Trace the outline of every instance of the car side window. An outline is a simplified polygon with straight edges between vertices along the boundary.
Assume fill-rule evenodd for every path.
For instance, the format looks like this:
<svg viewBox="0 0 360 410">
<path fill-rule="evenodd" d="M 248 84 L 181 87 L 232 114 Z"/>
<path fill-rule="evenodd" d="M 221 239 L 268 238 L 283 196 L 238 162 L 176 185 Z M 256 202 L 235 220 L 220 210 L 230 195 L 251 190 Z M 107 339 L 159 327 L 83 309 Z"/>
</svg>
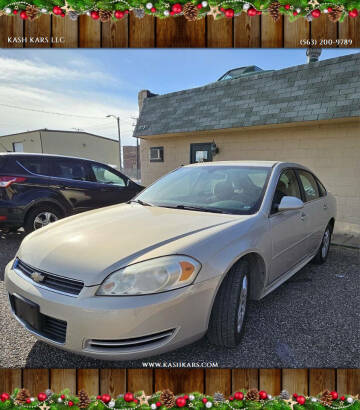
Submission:
<svg viewBox="0 0 360 410">
<path fill-rule="evenodd" d="M 298 174 L 305 193 L 305 202 L 308 202 L 319 198 L 319 193 L 318 186 L 315 179 L 312 174 L 306 171 L 300 170 L 298 170 Z"/>
<path fill-rule="evenodd" d="M 90 165 L 95 176 L 96 182 L 104 184 L 110 184 L 118 186 L 122 186 L 125 187 L 126 185 L 124 178 L 108 169 L 108 168 L 95 164 Z"/>
<path fill-rule="evenodd" d="M 271 213 L 275 213 L 278 212 L 278 207 L 281 201 L 284 196 L 292 196 L 301 199 L 301 194 L 298 182 L 296 175 L 294 171 L 289 169 L 282 172 L 277 184 L 274 195 L 272 205 Z"/>
<path fill-rule="evenodd" d="M 52 176 L 60 178 L 75 180 L 80 181 L 92 181 L 90 170 L 86 163 L 80 160 L 79 161 L 75 160 L 71 160 L 64 158 L 66 159 L 57 159 L 52 162 Z"/>
<path fill-rule="evenodd" d="M 317 184 L 318 182 L 319 193 L 321 197 L 326 196 L 327 194 L 326 188 L 324 186 L 319 180 L 320 179 L 316 178 Z"/>
<path fill-rule="evenodd" d="M 37 156 L 32 157 L 28 156 L 30 157 L 18 158 L 17 161 L 24 168 L 28 171 L 34 174 L 41 175 L 45 175 L 43 176 L 49 175 L 49 170 L 48 165 L 45 159 L 41 157 L 35 157 Z"/>
</svg>

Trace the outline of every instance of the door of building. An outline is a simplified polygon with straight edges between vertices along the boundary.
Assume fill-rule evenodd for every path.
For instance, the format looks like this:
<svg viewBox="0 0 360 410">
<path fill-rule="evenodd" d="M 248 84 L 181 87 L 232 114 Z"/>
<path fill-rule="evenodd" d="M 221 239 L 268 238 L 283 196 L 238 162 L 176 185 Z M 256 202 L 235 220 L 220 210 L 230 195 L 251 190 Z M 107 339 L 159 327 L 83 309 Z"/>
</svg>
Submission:
<svg viewBox="0 0 360 410">
<path fill-rule="evenodd" d="M 212 158 L 211 143 L 194 143 L 190 145 L 190 163 L 207 162 L 213 161 L 212 160 Z"/>
</svg>

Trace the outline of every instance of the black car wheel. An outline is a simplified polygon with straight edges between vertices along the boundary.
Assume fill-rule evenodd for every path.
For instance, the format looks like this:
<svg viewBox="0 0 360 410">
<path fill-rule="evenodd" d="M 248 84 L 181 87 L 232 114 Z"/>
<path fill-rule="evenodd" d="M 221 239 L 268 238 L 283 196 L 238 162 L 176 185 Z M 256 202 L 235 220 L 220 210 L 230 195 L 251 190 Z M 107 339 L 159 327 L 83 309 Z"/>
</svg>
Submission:
<svg viewBox="0 0 360 410">
<path fill-rule="evenodd" d="M 34 208 L 30 210 L 26 218 L 24 228 L 27 233 L 29 233 L 35 230 L 39 229 L 52 223 L 63 217 L 62 213 L 57 207 L 49 205 L 42 205 Z"/>
<path fill-rule="evenodd" d="M 239 344 L 244 328 L 246 317 L 249 286 L 249 266 L 247 261 L 243 260 L 232 267 L 223 281 L 217 295 L 212 309 L 207 336 L 211 344 L 228 347 L 233 347 Z"/>
</svg>

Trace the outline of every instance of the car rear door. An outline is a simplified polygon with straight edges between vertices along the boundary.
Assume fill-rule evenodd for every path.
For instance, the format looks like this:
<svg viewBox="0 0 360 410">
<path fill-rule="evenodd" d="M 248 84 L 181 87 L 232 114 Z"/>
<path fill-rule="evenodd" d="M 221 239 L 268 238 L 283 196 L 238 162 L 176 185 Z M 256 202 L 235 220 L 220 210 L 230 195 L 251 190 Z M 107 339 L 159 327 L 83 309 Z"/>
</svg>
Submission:
<svg viewBox="0 0 360 410">
<path fill-rule="evenodd" d="M 71 208 L 73 213 L 77 213 L 96 208 L 103 206 L 99 197 L 99 192 L 94 180 L 91 169 L 89 166 L 88 162 L 80 159 L 55 157 L 51 159 L 51 178 L 49 178 L 49 187 L 61 194 Z"/>
<path fill-rule="evenodd" d="M 328 220 L 326 198 L 320 194 L 318 183 L 315 178 L 310 172 L 300 169 L 296 170 L 299 180 L 301 191 L 302 189 L 304 203 L 305 203 L 303 211 L 304 211 L 306 226 L 306 234 L 307 252 L 309 255 L 315 253 L 319 248 Z"/>
<path fill-rule="evenodd" d="M 287 169 L 282 171 L 278 181 L 276 189 L 274 193 L 271 213 L 269 218 L 270 224 L 272 243 L 272 256 L 269 282 L 270 283 L 293 268 L 305 258 L 307 253 L 305 222 L 302 208 L 298 210 L 278 211 L 277 208 L 283 196 L 293 196 L 302 199 L 301 192 L 297 177 L 293 169 Z"/>
<path fill-rule="evenodd" d="M 103 205 L 104 206 L 125 202 L 134 197 L 139 190 L 137 184 L 129 184 L 129 179 L 121 173 L 114 169 L 103 164 L 93 162 L 89 164 L 94 175 L 95 181 L 99 191 L 99 198 Z"/>
</svg>

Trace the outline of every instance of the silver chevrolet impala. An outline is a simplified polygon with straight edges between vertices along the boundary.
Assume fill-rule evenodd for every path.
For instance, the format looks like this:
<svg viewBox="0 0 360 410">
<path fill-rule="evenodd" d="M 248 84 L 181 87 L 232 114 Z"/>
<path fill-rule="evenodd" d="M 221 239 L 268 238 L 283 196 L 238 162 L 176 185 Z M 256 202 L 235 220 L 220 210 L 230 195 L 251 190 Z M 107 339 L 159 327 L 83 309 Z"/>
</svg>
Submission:
<svg viewBox="0 0 360 410">
<path fill-rule="evenodd" d="M 240 161 L 204 163 L 181 167 L 161 178 L 128 203 L 109 207 L 66 218 L 32 233 L 25 238 L 15 258 L 6 267 L 5 280 L 13 315 L 26 329 L 43 341 L 67 350 L 102 359 L 131 359 L 162 353 L 195 341 L 206 334 L 211 343 L 229 347 L 236 346 L 240 341 L 246 317 L 247 300 L 260 299 L 279 286 L 312 260 L 318 263 L 326 262 L 336 215 L 335 200 L 316 176 L 308 169 L 298 164 L 280 162 Z"/>
</svg>

